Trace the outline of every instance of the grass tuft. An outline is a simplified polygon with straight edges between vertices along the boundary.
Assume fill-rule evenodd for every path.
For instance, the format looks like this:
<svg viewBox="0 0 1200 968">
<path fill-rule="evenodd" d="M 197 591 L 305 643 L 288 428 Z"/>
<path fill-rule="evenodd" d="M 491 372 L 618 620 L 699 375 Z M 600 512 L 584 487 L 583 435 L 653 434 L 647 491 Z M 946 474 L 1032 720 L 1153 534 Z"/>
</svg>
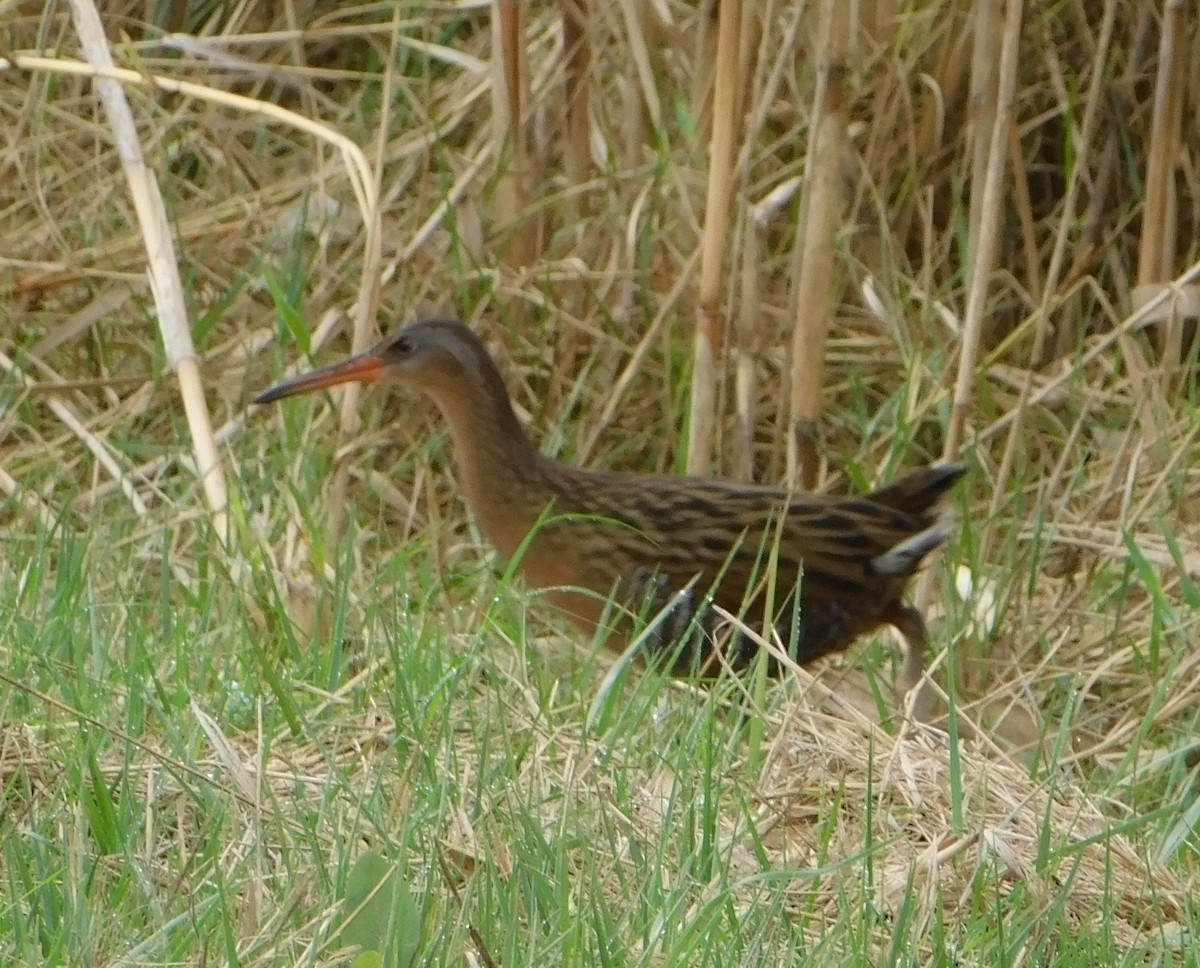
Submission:
<svg viewBox="0 0 1200 968">
<path fill-rule="evenodd" d="M 521 5 L 500 60 L 487 4 L 103 4 L 102 16 L 147 163 L 163 194 L 229 495 L 229 541 L 206 503 L 147 277 L 145 244 L 107 128 L 64 6 L 10 3 L 2 21 L 0 263 L 0 964 L 342 965 L 375 950 L 385 964 L 1194 964 L 1197 917 L 1196 692 L 1200 685 L 1200 409 L 1197 405 L 1196 103 L 1183 95 L 1196 21 L 1186 4 L 1026 7 L 1012 69 L 1014 127 L 1000 148 L 1004 191 L 982 201 L 1001 32 L 976 37 L 960 3 L 920 5 L 864 4 L 836 50 L 820 49 L 819 5 L 747 4 L 717 78 L 718 21 L 705 4 Z M 323 396 L 260 412 L 248 400 L 292 366 L 341 353 L 376 295 L 380 329 L 431 312 L 462 315 L 497 353 L 519 411 L 548 453 L 602 468 L 682 470 L 692 428 L 727 476 L 777 482 L 787 473 L 792 331 L 817 297 L 829 311 L 819 418 L 804 465 L 827 487 L 861 491 L 942 454 L 956 386 L 969 388 L 957 530 L 924 588 L 946 720 L 918 728 L 896 713 L 889 638 L 789 679 L 699 690 L 614 658 L 553 623 L 545 607 L 494 564 L 457 495 L 447 442 L 425 402 L 379 388 L 362 397 L 360 430 Z M 829 111 L 843 127 L 823 161 L 822 267 L 828 282 L 801 303 L 799 272 L 819 64 L 840 65 Z M 731 138 L 727 221 L 704 246 L 712 132 Z M 968 314 L 968 288 L 985 226 L 995 260 Z M 689 389 L 697 374 L 711 390 L 712 426 L 697 424 Z M 714 357 L 697 370 L 687 326 L 701 318 Z M 959 369 L 967 333 L 979 333 L 978 364 Z M 503 123 L 492 117 L 493 77 L 506 82 Z M 345 509 L 328 484 L 345 474 Z"/>
</svg>

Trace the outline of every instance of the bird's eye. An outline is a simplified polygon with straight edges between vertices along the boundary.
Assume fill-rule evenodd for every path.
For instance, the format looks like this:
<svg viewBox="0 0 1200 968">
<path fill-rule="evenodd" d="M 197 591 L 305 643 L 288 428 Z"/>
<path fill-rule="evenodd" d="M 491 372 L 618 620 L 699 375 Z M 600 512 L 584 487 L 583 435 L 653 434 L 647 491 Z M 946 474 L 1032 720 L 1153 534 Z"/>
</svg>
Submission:
<svg viewBox="0 0 1200 968">
<path fill-rule="evenodd" d="M 392 347 L 394 351 L 400 354 L 409 354 L 413 349 L 413 345 L 411 339 L 405 335 L 397 338 Z"/>
</svg>

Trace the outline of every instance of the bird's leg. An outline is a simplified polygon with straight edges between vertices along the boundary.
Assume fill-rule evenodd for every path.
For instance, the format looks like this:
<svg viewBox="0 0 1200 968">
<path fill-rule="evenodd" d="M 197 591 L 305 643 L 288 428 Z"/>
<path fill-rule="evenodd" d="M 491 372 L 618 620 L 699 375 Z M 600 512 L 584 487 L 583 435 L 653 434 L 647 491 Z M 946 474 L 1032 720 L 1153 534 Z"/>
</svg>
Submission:
<svg viewBox="0 0 1200 968">
<path fill-rule="evenodd" d="M 689 631 L 693 629 L 696 617 L 697 604 L 693 587 L 676 593 L 666 575 L 653 568 L 643 566 L 635 569 L 621 584 L 618 594 L 637 616 L 649 625 L 643 636 L 643 645 L 649 651 L 656 655 L 678 646 L 682 649 L 678 661 L 686 660 L 689 643 L 684 644 Z"/>
<path fill-rule="evenodd" d="M 648 653 L 672 655 L 672 674 L 681 676 L 692 675 L 708 678 L 717 676 L 724 665 L 738 672 L 746 668 L 759 649 L 756 641 L 742 632 L 711 604 L 693 585 L 677 591 L 667 576 L 651 568 L 639 567 L 623 582 L 621 591 L 627 604 L 642 605 L 638 614 L 650 624 L 642 639 Z"/>
<path fill-rule="evenodd" d="M 912 717 L 918 722 L 929 722 L 932 712 L 932 698 L 930 686 L 924 680 L 924 653 L 927 640 L 927 632 L 920 612 L 913 607 L 901 605 L 896 608 L 889 617 L 889 621 L 901 633 L 906 645 L 906 653 L 901 667 L 900 682 L 902 695 L 908 695 L 914 688 L 918 690 L 911 703 Z"/>
</svg>

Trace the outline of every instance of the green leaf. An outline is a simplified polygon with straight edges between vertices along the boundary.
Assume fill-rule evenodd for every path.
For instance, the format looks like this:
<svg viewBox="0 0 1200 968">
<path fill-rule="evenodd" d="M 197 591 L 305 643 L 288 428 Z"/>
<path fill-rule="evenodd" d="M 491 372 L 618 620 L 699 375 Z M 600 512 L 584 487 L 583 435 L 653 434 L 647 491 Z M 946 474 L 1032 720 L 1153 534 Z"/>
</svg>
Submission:
<svg viewBox="0 0 1200 968">
<path fill-rule="evenodd" d="M 88 749 L 88 767 L 90 783 L 89 794 L 85 802 L 85 808 L 91 832 L 97 843 L 101 853 L 108 855 L 116 853 L 119 849 L 121 824 L 118 819 L 116 808 L 94 749 Z"/>
<path fill-rule="evenodd" d="M 420 914 L 406 883 L 397 874 L 397 869 L 376 851 L 369 851 L 358 858 L 348 876 L 343 907 L 346 919 L 341 936 L 345 945 L 357 945 L 362 949 L 352 963 L 353 968 L 409 968 L 420 949 L 421 931 Z"/>
<path fill-rule="evenodd" d="M 312 346 L 306 322 L 284 290 L 279 280 L 270 269 L 263 266 L 263 277 L 265 285 L 272 299 L 278 317 L 293 337 L 302 353 L 307 354 Z"/>
</svg>

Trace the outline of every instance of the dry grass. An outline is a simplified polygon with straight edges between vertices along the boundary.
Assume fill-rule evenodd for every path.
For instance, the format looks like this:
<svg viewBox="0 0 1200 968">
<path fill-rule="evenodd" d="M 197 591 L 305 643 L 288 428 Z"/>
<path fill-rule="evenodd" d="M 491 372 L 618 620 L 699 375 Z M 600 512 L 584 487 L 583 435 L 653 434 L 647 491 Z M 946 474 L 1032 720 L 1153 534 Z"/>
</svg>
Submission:
<svg viewBox="0 0 1200 968">
<path fill-rule="evenodd" d="M 984 880 L 1034 907 L 1061 891 L 1070 921 L 1095 919 L 1105 896 L 1125 940 L 1177 921 L 1196 882 L 1189 814 L 1164 819 L 1162 803 L 1190 787 L 1200 628 L 1200 418 L 1196 383 L 1200 216 L 1197 19 L 1191 8 L 1138 3 L 1025 5 L 1014 60 L 1001 54 L 1004 11 L 1020 4 L 864 4 L 848 45 L 819 50 L 821 4 L 750 3 L 717 71 L 718 21 L 686 3 L 571 3 L 503 9 L 494 31 L 486 6 L 316 4 L 299 23 L 293 5 L 173 6 L 147 25 L 144 5 L 104 5 L 114 60 L 145 80 L 125 84 L 146 158 L 164 193 L 217 439 L 231 482 L 234 544 L 216 548 L 155 321 L 142 237 L 91 80 L 54 63 L 79 51 L 66 7 L 14 4 L 5 10 L 0 85 L 0 495 L 0 535 L 13 548 L 53 525 L 84 537 L 97 519 L 121 522 L 112 545 L 177 582 L 161 593 L 179 609 L 196 590 L 267 571 L 281 613 L 328 644 L 330 623 L 364 636 L 377 629 L 369 601 L 407 585 L 390 560 L 397 545 L 427 536 L 433 616 L 462 603 L 460 634 L 485 622 L 492 579 L 469 571 L 476 543 L 446 474 L 424 459 L 431 425 L 421 404 L 376 393 L 335 422 L 322 405 L 297 416 L 246 415 L 247 399 L 305 351 L 349 347 L 351 305 L 361 343 L 376 313 L 381 329 L 430 311 L 459 314 L 488 337 L 540 442 L 557 455 L 613 467 L 682 470 L 698 449 L 729 475 L 780 480 L 795 429 L 813 428 L 802 465 L 828 487 L 861 487 L 939 455 L 957 418 L 972 471 L 947 569 L 960 577 L 923 590 L 943 615 L 938 678 L 954 696 L 962 747 L 935 732 L 879 731 L 857 688 L 815 704 L 808 688 L 783 689 L 761 713 L 766 766 L 754 773 L 735 755 L 723 804 L 749 791 L 754 807 L 721 814 L 718 839 L 731 865 L 712 896 L 756 904 L 772 870 L 834 870 L 853 880 L 863 846 L 880 870 L 881 907 L 922 924 L 963 915 Z M 529 791 L 566 789 L 588 836 L 619 828 L 633 845 L 652 843 L 677 780 L 669 767 L 630 762 L 644 809 L 614 817 L 580 704 L 557 710 L 553 737 L 539 736 Z M 283 788 L 326 768 L 343 791 L 381 782 L 396 724 L 357 706 L 336 728 L 348 745 L 315 753 L 311 734 L 265 751 L 247 729 L 220 763 L 187 763 L 232 792 L 238 759 Z M 5 725 L 2 774 L 53 792 L 57 773 L 38 737 Z M 693 321 L 711 362 L 712 429 L 690 437 Z M 709 137 L 733 137 L 729 223 L 712 229 Z M 788 358 L 817 297 L 833 307 L 823 371 Z M 338 484 L 361 527 L 351 553 L 317 500 L 333 452 Z M 791 898 L 817 925 L 838 921 L 838 878 Z M 293 641 L 265 601 L 244 627 L 267 641 Z M 818 109 L 838 154 L 806 170 Z M 366 187 L 332 136 L 360 145 L 376 183 Z M 118 741 L 101 771 L 154 765 Z M 450 707 L 482 721 L 499 714 L 482 691 Z M 818 67 L 839 65 L 833 104 L 816 96 Z M 459 753 L 464 769 L 483 769 L 473 732 Z M 528 723 L 509 722 L 510 736 L 544 730 L 532 698 Z M 970 11 L 991 9 L 995 30 L 973 36 Z M 0 579 L 16 587 L 29 576 L 10 558 Z M 621 850 L 598 880 L 620 884 Z M 162 88 L 151 77 L 190 82 L 205 92 Z M 0 717 L 39 701 L 0 699 Z M 788 386 L 807 372 L 826 384 Z"/>
</svg>

